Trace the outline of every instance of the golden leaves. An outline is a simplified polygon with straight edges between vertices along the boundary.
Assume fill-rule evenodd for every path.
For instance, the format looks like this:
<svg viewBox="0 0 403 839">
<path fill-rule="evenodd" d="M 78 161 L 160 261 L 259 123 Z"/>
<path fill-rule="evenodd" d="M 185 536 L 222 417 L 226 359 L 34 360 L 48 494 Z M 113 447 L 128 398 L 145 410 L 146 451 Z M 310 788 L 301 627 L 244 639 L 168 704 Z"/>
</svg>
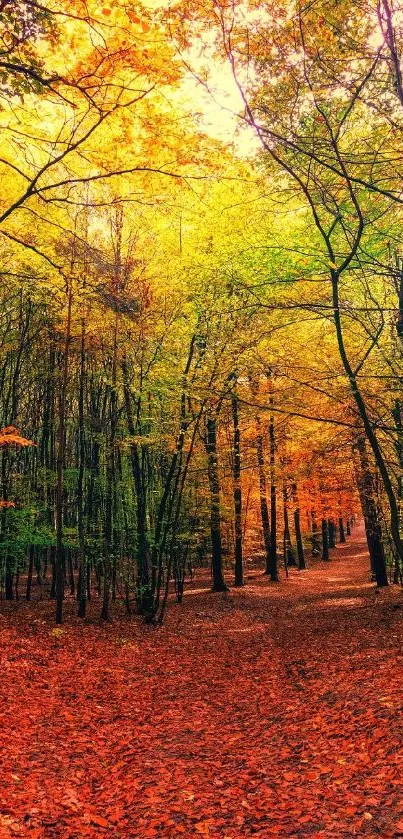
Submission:
<svg viewBox="0 0 403 839">
<path fill-rule="evenodd" d="M 0 447 L 2 447 L 14 445 L 24 447 L 37 445 L 33 441 L 29 440 L 22 436 L 18 430 L 13 426 L 8 426 L 0 429 Z"/>
</svg>

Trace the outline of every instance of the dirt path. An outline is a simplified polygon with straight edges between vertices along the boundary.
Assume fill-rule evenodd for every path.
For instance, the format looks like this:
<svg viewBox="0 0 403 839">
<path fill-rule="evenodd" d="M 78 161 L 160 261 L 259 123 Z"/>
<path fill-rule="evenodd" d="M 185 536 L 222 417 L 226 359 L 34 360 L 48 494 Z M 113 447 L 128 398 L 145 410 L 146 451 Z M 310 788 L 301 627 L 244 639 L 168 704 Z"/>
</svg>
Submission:
<svg viewBox="0 0 403 839">
<path fill-rule="evenodd" d="M 197 580 L 182 606 L 171 604 L 166 626 L 158 630 L 143 628 L 130 618 L 107 626 L 66 624 L 61 634 L 52 628 L 48 603 L 39 612 L 24 605 L 0 616 L 2 647 L 0 725 L 0 839 L 21 836 L 50 839 L 106 836 L 122 839 L 212 836 L 227 839 L 283 837 L 326 839 L 362 836 L 403 837 L 403 597 L 396 587 L 377 595 L 368 581 L 368 561 L 362 532 L 358 531 L 347 545 L 332 551 L 332 561 L 304 572 L 293 571 L 289 580 L 271 586 L 263 576 L 252 578 L 244 589 L 217 596 L 198 589 Z"/>
</svg>

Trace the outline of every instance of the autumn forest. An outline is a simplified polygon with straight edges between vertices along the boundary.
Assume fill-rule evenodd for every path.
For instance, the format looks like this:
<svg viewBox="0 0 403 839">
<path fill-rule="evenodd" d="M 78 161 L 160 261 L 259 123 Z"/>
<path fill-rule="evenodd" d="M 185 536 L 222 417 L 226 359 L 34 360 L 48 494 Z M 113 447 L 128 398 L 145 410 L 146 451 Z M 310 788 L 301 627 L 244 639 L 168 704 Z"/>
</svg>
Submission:
<svg viewBox="0 0 403 839">
<path fill-rule="evenodd" d="M 398 0 L 138 0 L 0 0 L 0 250 L 0 636 L 1 642 L 0 839 L 167 838 L 175 837 L 329 839 L 403 836 L 403 784 L 401 780 L 403 643 L 403 187 L 403 3 Z"/>
</svg>

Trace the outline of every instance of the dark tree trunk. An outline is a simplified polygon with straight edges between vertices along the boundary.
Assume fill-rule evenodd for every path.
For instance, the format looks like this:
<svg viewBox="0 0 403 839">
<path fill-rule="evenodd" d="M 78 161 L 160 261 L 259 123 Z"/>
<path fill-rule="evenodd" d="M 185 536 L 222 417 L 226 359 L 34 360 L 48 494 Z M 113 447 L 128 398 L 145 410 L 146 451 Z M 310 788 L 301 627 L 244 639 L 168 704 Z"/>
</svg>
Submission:
<svg viewBox="0 0 403 839">
<path fill-rule="evenodd" d="M 52 574 L 50 593 L 51 599 L 55 599 L 56 595 L 56 580 L 55 557 L 55 550 L 52 545 L 50 548 L 50 554 Z"/>
<path fill-rule="evenodd" d="M 293 483 L 292 488 L 292 492 L 294 507 L 294 524 L 296 539 L 298 563 L 298 567 L 301 571 L 306 569 L 304 550 L 300 522 L 300 512 L 297 487 L 296 483 Z"/>
<path fill-rule="evenodd" d="M 136 495 L 137 553 L 137 602 L 138 610 L 141 614 L 150 609 L 150 551 L 147 527 L 147 509 L 146 492 L 139 448 L 138 444 L 133 441 L 130 447 L 132 473 Z M 131 437 L 135 437 L 135 426 L 132 405 L 132 399 L 128 382 L 128 373 L 126 360 L 122 365 L 124 385 L 124 396 L 128 430 Z"/>
<path fill-rule="evenodd" d="M 14 565 L 14 561 L 12 557 L 7 556 L 6 560 L 5 573 L 5 600 L 9 601 L 14 599 L 14 571 L 13 569 Z"/>
<path fill-rule="evenodd" d="M 334 522 L 332 519 L 328 519 L 328 540 L 329 548 L 332 549 L 336 547 L 336 530 Z"/>
<path fill-rule="evenodd" d="M 115 443 L 117 420 L 116 370 L 116 333 L 115 341 L 111 389 L 110 394 L 110 410 L 109 431 L 106 442 L 106 477 L 105 500 L 105 526 L 103 568 L 103 586 L 101 620 L 109 621 L 110 593 L 115 557 L 115 543 L 113 526 L 114 522 L 115 450 Z"/>
<path fill-rule="evenodd" d="M 260 418 L 256 417 L 256 422 L 258 430 L 256 441 L 257 456 L 259 480 L 260 508 L 264 546 L 265 550 L 265 574 L 270 574 L 270 528 L 266 489 L 266 480 L 264 468 L 263 440 L 260 428 Z"/>
<path fill-rule="evenodd" d="M 67 565 L 69 574 L 70 588 L 70 593 L 74 598 L 75 592 L 75 582 L 72 555 L 71 549 L 67 548 L 65 552 L 67 556 Z"/>
<path fill-rule="evenodd" d="M 239 587 L 244 585 L 243 576 L 243 561 L 242 538 L 242 501 L 241 478 L 240 430 L 239 426 L 238 407 L 238 401 L 235 392 L 232 396 L 232 413 L 234 434 L 233 449 L 233 488 L 234 510 L 235 548 L 235 569 L 234 586 Z"/>
<path fill-rule="evenodd" d="M 283 484 L 283 504 L 284 526 L 284 535 L 283 539 L 284 547 L 284 562 L 286 567 L 296 567 L 297 565 L 292 547 L 290 530 L 289 525 L 289 520 L 287 502 L 287 489 L 285 481 Z"/>
<path fill-rule="evenodd" d="M 35 552 L 34 546 L 30 545 L 28 551 L 28 570 L 27 577 L 26 596 L 26 600 L 30 602 L 31 596 L 32 583 L 34 564 L 34 550 Z"/>
<path fill-rule="evenodd" d="M 72 298 L 72 283 L 71 280 L 68 289 L 66 326 L 65 331 L 65 339 L 59 401 L 59 421 L 57 455 L 57 476 L 56 499 L 56 546 L 54 570 L 55 574 L 55 588 L 56 608 L 55 619 L 57 624 L 61 624 L 63 619 L 64 579 L 63 540 L 63 481 L 66 419 L 66 406 L 71 330 Z"/>
<path fill-rule="evenodd" d="M 207 418 L 207 437 L 206 444 L 208 459 L 208 473 L 210 492 L 210 521 L 212 552 L 212 587 L 213 591 L 227 591 L 228 589 L 223 578 L 221 531 L 220 490 L 217 453 L 216 420 L 214 416 L 210 415 Z"/>
<path fill-rule="evenodd" d="M 343 518 L 340 515 L 339 520 L 339 539 L 340 543 L 346 543 L 345 531 L 344 530 Z"/>
<path fill-rule="evenodd" d="M 270 564 L 269 568 L 270 580 L 274 582 L 278 582 L 277 551 L 277 520 L 276 497 L 276 484 L 275 461 L 275 443 L 274 418 L 271 414 L 270 418 L 269 429 L 270 455 L 270 544 Z M 273 398 L 271 398 L 269 403 L 273 404 Z"/>
<path fill-rule="evenodd" d="M 326 561 L 330 560 L 329 552 L 328 529 L 327 522 L 326 518 L 322 518 L 321 526 L 322 532 L 322 560 Z"/>
<path fill-rule="evenodd" d="M 319 537 L 318 524 L 317 524 L 315 511 L 316 510 L 312 509 L 311 516 L 311 522 L 312 544 L 312 556 L 318 556 L 320 552 L 319 541 Z"/>
<path fill-rule="evenodd" d="M 359 461 L 355 463 L 356 478 L 364 520 L 368 549 L 370 558 L 371 576 L 376 582 L 378 587 L 384 587 L 388 585 L 387 573 L 381 527 L 375 497 L 373 476 L 370 467 L 364 437 L 360 436 L 354 448 L 358 451 Z"/>
<path fill-rule="evenodd" d="M 77 516 L 79 555 L 78 594 L 78 609 L 77 613 L 80 618 L 85 618 L 86 613 L 87 595 L 87 564 L 85 552 L 84 496 L 85 447 L 84 424 L 84 392 L 85 370 L 85 322 L 83 318 L 81 329 L 80 364 L 80 370 L 78 404 L 78 469 L 77 492 Z"/>
</svg>

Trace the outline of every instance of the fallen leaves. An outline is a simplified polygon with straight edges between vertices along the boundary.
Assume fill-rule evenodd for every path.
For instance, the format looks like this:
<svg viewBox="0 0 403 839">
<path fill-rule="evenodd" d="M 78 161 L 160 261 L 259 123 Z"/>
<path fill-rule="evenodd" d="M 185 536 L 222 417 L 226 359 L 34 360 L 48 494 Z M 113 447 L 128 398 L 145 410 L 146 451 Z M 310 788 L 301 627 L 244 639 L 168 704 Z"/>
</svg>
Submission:
<svg viewBox="0 0 403 839">
<path fill-rule="evenodd" d="M 210 827 L 213 823 L 213 820 L 204 820 L 206 821 L 201 821 L 196 823 L 195 825 L 195 829 L 197 833 L 203 836 L 207 836 L 210 835 Z"/>
<path fill-rule="evenodd" d="M 101 827 L 105 827 L 105 828 L 109 826 L 109 822 L 107 820 L 100 816 L 95 815 L 91 815 L 89 821 L 93 824 Z"/>
<path fill-rule="evenodd" d="M 255 578 L 248 586 L 226 598 L 201 592 L 185 596 L 183 607 L 172 607 L 164 631 L 145 630 L 136 620 L 110 626 L 65 624 L 62 643 L 50 628 L 44 602 L 41 618 L 35 621 L 23 604 L 0 619 L 3 679 L 0 684 L 0 771 L 0 839 L 98 839 L 103 836 L 163 839 L 208 837 L 212 839 L 272 839 L 348 839 L 374 836 L 391 839 L 403 833 L 403 782 L 401 777 L 403 646 L 402 618 L 387 602 L 373 607 L 371 590 L 365 587 L 367 568 L 365 558 L 355 559 L 348 547 L 338 551 L 332 581 L 320 565 L 302 578 L 292 571 L 287 585 L 269 586 L 264 578 Z M 350 589 L 362 585 L 365 609 L 348 605 Z M 394 623 L 392 633 L 379 621 L 383 613 Z M 197 625 L 201 611 L 210 618 L 201 631 Z M 332 609 L 322 606 L 332 599 Z"/>
</svg>

